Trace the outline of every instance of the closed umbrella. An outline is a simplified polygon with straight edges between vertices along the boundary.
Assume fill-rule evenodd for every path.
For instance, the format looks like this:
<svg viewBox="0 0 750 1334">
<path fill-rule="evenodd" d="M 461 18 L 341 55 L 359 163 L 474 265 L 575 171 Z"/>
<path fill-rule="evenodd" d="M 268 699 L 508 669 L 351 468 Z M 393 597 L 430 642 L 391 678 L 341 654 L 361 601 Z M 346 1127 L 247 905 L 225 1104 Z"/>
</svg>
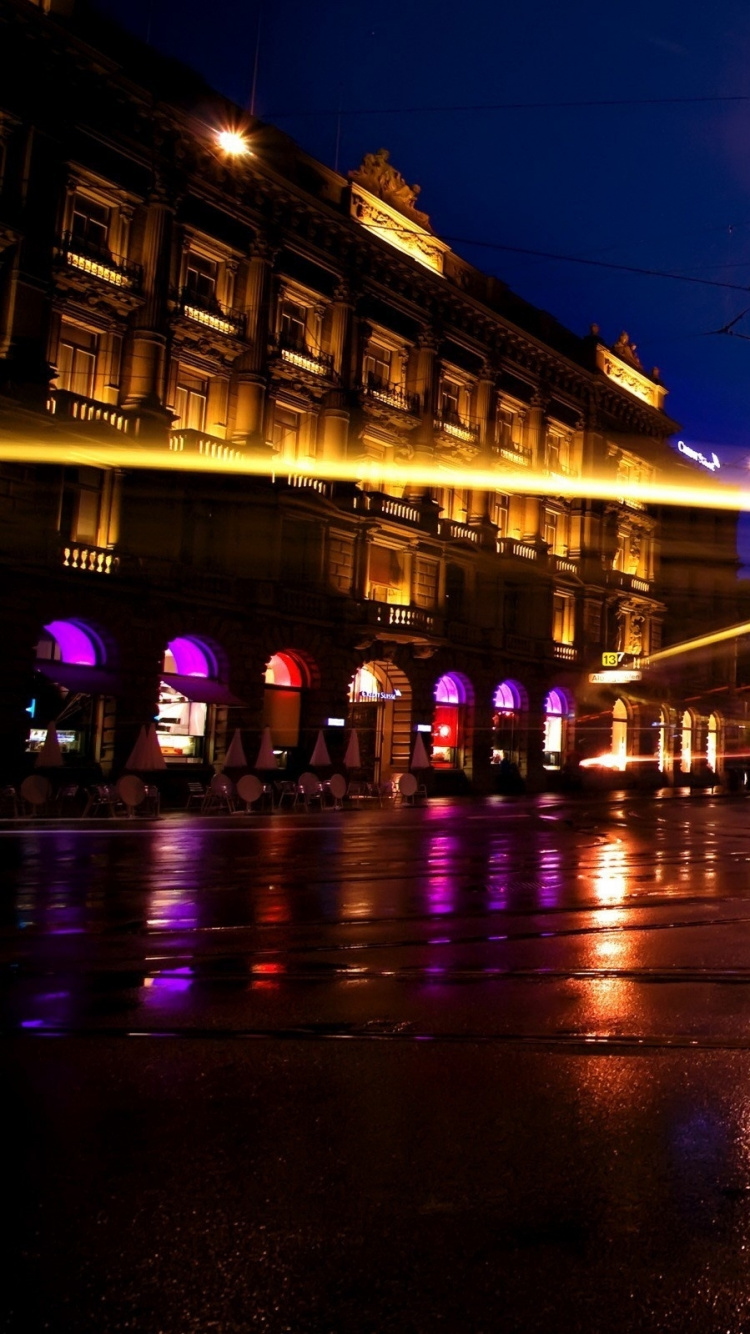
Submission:
<svg viewBox="0 0 750 1334">
<path fill-rule="evenodd" d="M 332 765 L 330 757 L 322 729 L 318 733 L 317 739 L 310 760 L 311 767 L 324 767 Z"/>
<path fill-rule="evenodd" d="M 55 726 L 51 725 L 47 730 L 44 742 L 35 759 L 35 768 L 43 768 L 62 767 L 64 762 Z"/>
<path fill-rule="evenodd" d="M 124 767 L 130 770 L 139 770 L 147 766 L 144 763 L 147 756 L 147 749 L 146 730 L 145 726 L 141 726 L 135 745 Z"/>
<path fill-rule="evenodd" d="M 234 735 L 225 755 L 224 760 L 224 768 L 243 768 L 247 767 L 247 761 L 242 742 L 240 730 L 235 728 Z"/>
<path fill-rule="evenodd" d="M 159 742 L 155 724 L 152 723 L 146 731 L 145 740 L 145 761 L 138 766 L 141 770 L 165 770 L 167 766 Z"/>
<path fill-rule="evenodd" d="M 430 768 L 430 762 L 421 733 L 417 732 L 410 766 L 411 770 L 418 770 Z"/>
<path fill-rule="evenodd" d="M 361 766 L 361 759 L 359 738 L 357 730 L 353 729 L 350 734 L 344 757 L 344 764 L 347 769 L 359 769 Z"/>
<path fill-rule="evenodd" d="M 257 758 L 254 767 L 257 770 L 271 770 L 277 768 L 277 762 L 274 754 L 270 728 L 266 726 L 263 730 L 261 743 Z"/>
</svg>

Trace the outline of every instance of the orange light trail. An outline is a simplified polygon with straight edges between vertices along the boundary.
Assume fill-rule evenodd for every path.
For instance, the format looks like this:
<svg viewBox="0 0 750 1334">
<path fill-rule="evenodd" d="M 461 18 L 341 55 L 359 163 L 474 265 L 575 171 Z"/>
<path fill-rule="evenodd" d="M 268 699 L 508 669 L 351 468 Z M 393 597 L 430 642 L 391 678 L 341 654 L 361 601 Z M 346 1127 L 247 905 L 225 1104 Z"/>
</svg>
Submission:
<svg viewBox="0 0 750 1334">
<path fill-rule="evenodd" d="M 679 655 L 723 642 L 738 638 L 743 635 L 750 635 L 750 622 L 744 622 L 715 632 L 673 645 L 641 659 L 642 664 L 650 665 Z"/>
<path fill-rule="evenodd" d="M 579 478 L 532 470 L 504 471 L 494 468 L 440 464 L 430 460 L 401 464 L 372 459 L 288 459 L 280 455 L 270 458 L 246 453 L 230 442 L 217 442 L 217 455 L 139 444 L 124 437 L 122 443 L 87 437 L 63 438 L 51 432 L 31 440 L 0 435 L 0 461 L 63 466 L 88 466 L 103 469 L 141 469 L 181 472 L 275 477 L 288 475 L 325 481 L 365 482 L 378 489 L 388 485 L 425 487 L 470 488 L 474 490 L 578 499 L 584 498 L 645 504 L 664 504 L 736 511 L 750 510 L 750 490 L 715 483 L 708 487 L 703 479 L 692 483 L 664 481 L 629 483 L 610 476 L 598 475 Z"/>
</svg>

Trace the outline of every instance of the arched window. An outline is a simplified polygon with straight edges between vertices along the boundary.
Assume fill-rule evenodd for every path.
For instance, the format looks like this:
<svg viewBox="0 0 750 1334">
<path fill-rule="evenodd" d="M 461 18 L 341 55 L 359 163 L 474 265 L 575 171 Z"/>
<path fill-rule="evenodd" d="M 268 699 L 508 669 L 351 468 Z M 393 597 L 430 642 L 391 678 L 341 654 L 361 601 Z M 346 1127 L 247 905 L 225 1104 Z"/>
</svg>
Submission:
<svg viewBox="0 0 750 1334">
<path fill-rule="evenodd" d="M 682 715 L 681 747 L 680 768 L 683 773 L 690 773 L 692 768 L 693 732 L 693 722 L 691 713 L 686 710 Z"/>
<path fill-rule="evenodd" d="M 612 736 L 611 751 L 614 758 L 612 767 L 621 771 L 625 771 L 627 764 L 628 718 L 627 708 L 623 700 L 617 699 L 614 704 L 612 712 Z"/>
<path fill-rule="evenodd" d="M 90 628 L 76 621 L 54 621 L 44 625 L 44 633 L 37 646 L 37 659 L 58 661 L 68 664 L 75 664 L 94 667 L 101 664 L 104 659 L 103 648 L 98 638 Z"/>
<path fill-rule="evenodd" d="M 263 709 L 263 724 L 270 728 L 273 744 L 276 749 L 278 763 L 284 768 L 287 761 L 287 752 L 300 744 L 303 691 L 312 684 L 311 674 L 315 672 L 314 664 L 306 659 L 303 653 L 286 649 L 273 654 L 266 663 L 264 673 L 265 687 Z"/>
<path fill-rule="evenodd" d="M 432 734 L 432 763 L 438 767 L 451 768 L 463 768 L 468 710 L 472 697 L 471 687 L 461 673 L 449 673 L 442 676 L 436 684 L 434 693 L 435 703 Z"/>
<path fill-rule="evenodd" d="M 217 674 L 217 664 L 211 651 L 201 640 L 185 637 L 179 637 L 169 642 L 164 656 L 163 669 L 164 673 L 206 678 L 215 678 Z"/>
<path fill-rule="evenodd" d="M 670 764 L 670 752 L 668 744 L 669 728 L 669 720 L 667 711 L 661 708 L 660 712 L 657 739 L 657 765 L 659 772 L 663 773 L 668 772 Z"/>
<path fill-rule="evenodd" d="M 164 653 L 156 729 L 162 751 L 166 759 L 194 763 L 207 759 L 207 742 L 212 740 L 215 709 L 209 714 L 206 683 L 218 679 L 218 667 L 215 655 L 206 641 L 189 636 L 178 636 L 169 642 Z"/>
<path fill-rule="evenodd" d="M 545 698 L 544 717 L 543 762 L 546 769 L 558 769 L 562 767 L 566 746 L 566 726 L 569 709 L 567 699 L 562 690 L 552 689 Z"/>
<path fill-rule="evenodd" d="M 706 757 L 708 766 L 714 773 L 718 773 L 718 743 L 719 721 L 716 714 L 711 714 L 708 721 L 706 751 Z"/>
<path fill-rule="evenodd" d="M 520 769 L 524 760 L 525 743 L 523 737 L 523 713 L 527 707 L 526 693 L 520 684 L 512 680 L 505 680 L 498 685 L 493 696 L 492 739 L 491 762 L 496 765 L 504 763 L 515 765 Z"/>
<path fill-rule="evenodd" d="M 296 660 L 289 653 L 276 653 L 270 658 L 265 669 L 265 684 L 282 688 L 301 689 L 304 684 L 300 667 Z"/>
<path fill-rule="evenodd" d="M 55 620 L 46 624 L 36 646 L 35 680 L 33 697 L 29 710 L 32 722 L 27 741 L 27 749 L 33 752 L 41 748 L 49 726 L 54 724 L 62 751 L 79 757 L 102 758 L 102 714 L 98 701 L 103 692 L 103 672 L 96 670 L 105 666 L 106 655 L 103 643 L 94 630 L 83 622 L 68 620 Z"/>
</svg>

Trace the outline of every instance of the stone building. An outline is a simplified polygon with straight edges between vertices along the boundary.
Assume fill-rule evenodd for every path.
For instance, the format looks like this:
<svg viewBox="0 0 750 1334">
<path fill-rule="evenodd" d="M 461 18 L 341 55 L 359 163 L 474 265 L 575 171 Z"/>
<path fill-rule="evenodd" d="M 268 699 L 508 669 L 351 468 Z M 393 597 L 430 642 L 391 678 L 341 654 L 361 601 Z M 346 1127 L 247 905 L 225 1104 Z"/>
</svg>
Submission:
<svg viewBox="0 0 750 1334">
<path fill-rule="evenodd" d="M 434 233 L 411 188 L 380 149 L 345 177 L 307 156 L 279 129 L 247 118 L 195 76 L 89 12 L 3 0 L 0 18 L 0 445 L 20 449 L 0 464 L 0 603 L 3 631 L 0 763 L 16 777 L 54 719 L 71 763 L 119 773 L 139 727 L 155 717 L 167 763 L 182 775 L 220 763 L 234 727 L 244 728 L 249 747 L 268 724 L 281 765 L 299 772 L 321 726 L 338 761 L 349 729 L 358 728 L 364 772 L 380 780 L 407 767 L 417 731 L 425 732 L 438 790 L 491 790 L 509 763 L 536 789 L 604 752 L 617 769 L 665 782 L 684 761 L 684 685 L 637 666 L 669 641 L 742 617 L 733 514 L 706 514 L 712 559 L 686 528 L 690 515 L 643 505 L 630 485 L 674 476 L 677 465 L 661 380 L 645 371 L 626 333 L 609 346 L 595 327 L 581 338 L 460 258 Z M 742 740 L 734 660 L 719 654 L 700 689 L 723 688 L 720 706 L 694 699 L 691 770 L 720 765 L 708 720 Z M 639 679 L 615 683 L 601 673 L 607 653 Z M 699 556 L 700 598 L 682 577 Z M 607 482 L 608 499 L 588 498 L 589 478 Z"/>
</svg>

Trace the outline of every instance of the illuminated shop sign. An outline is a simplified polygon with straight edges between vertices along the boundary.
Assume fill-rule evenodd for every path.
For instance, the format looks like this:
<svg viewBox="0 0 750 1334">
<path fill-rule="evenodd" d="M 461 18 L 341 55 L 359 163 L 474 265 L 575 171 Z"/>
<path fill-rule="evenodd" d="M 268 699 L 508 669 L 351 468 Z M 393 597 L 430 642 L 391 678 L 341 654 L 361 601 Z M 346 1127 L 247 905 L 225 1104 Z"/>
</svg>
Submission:
<svg viewBox="0 0 750 1334">
<path fill-rule="evenodd" d="M 591 684 L 622 684 L 642 680 L 642 671 L 635 669 L 610 669 L 597 672 L 590 673 L 588 679 Z"/>
<path fill-rule="evenodd" d="M 355 702 L 364 703 L 395 700 L 401 697 L 401 692 L 397 690 L 390 692 L 382 692 L 360 691 L 356 692 L 355 697 Z"/>
<path fill-rule="evenodd" d="M 684 441 L 678 440 L 678 449 L 680 453 L 712 472 L 719 470 L 721 466 L 720 460 L 713 450 L 709 459 L 703 453 L 690 447 Z"/>
</svg>

